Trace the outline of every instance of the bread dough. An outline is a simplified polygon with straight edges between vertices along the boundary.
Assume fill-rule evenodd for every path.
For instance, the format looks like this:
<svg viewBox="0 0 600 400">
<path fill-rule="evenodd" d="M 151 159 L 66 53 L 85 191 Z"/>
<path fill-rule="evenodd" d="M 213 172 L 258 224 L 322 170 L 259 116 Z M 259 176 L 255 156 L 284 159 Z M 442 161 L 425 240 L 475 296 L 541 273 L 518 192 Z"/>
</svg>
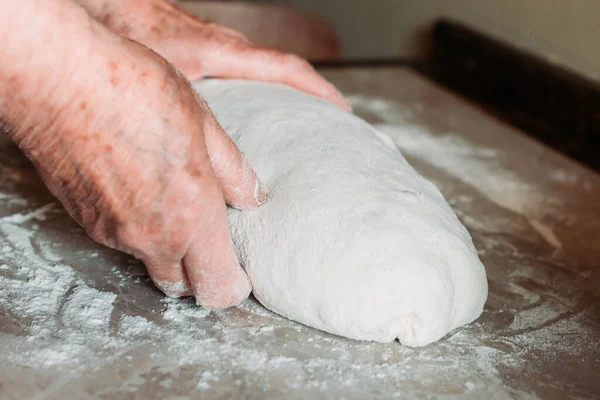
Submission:
<svg viewBox="0 0 600 400">
<path fill-rule="evenodd" d="M 209 80 L 196 82 L 194 87 L 206 100 L 225 130 L 244 153 L 270 192 L 269 200 L 259 209 L 250 211 L 228 210 L 230 227 L 238 256 L 250 277 L 255 297 L 268 309 L 309 326 L 353 339 L 388 342 L 398 338 L 401 343 L 410 346 L 422 346 L 437 340 L 453 329 L 472 321 L 480 315 L 487 296 L 486 275 L 470 237 L 436 187 L 417 173 L 407 162 L 389 139 L 359 118 L 319 99 L 284 86 L 254 82 Z"/>
</svg>

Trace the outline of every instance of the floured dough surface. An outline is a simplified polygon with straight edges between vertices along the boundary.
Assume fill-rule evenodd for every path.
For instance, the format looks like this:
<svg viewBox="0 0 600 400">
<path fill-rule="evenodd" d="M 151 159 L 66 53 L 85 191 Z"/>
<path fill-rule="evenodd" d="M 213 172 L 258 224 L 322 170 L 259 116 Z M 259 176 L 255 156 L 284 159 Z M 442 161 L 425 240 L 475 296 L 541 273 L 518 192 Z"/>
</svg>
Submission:
<svg viewBox="0 0 600 400">
<path fill-rule="evenodd" d="M 361 119 L 323 101 L 283 86 L 255 82 L 210 80 L 195 82 L 195 87 L 208 102 L 220 123 L 243 152 L 270 191 L 269 201 L 257 210 L 245 211 L 229 210 L 230 227 L 239 258 L 251 278 L 255 297 L 266 307 L 279 314 L 315 328 L 354 339 L 387 342 L 397 339 L 407 346 L 422 346 L 437 340 L 453 329 L 474 320 L 480 315 L 487 296 L 486 275 L 470 237 L 436 187 L 417 173 L 387 138 Z"/>
</svg>

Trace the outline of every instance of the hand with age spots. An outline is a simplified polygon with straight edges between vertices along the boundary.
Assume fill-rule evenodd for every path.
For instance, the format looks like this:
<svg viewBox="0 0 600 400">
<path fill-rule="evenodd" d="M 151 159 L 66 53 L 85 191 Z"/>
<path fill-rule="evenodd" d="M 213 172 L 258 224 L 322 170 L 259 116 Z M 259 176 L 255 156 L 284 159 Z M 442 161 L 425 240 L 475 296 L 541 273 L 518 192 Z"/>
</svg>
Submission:
<svg viewBox="0 0 600 400">
<path fill-rule="evenodd" d="M 82 8 L 71 0 L 6 0 L 10 3 L 0 17 L 0 39 L 3 44 L 0 71 L 0 120 L 16 143 L 33 162 L 47 186 L 72 216 L 96 241 L 136 256 L 143 261 L 156 285 L 170 296 L 194 295 L 200 304 L 213 310 L 237 304 L 248 296 L 252 287 L 236 257 L 229 234 L 225 203 L 243 209 L 255 208 L 266 199 L 266 192 L 244 157 L 223 131 L 203 100 L 197 96 L 185 79 L 162 58 L 142 45 L 116 35 L 88 16 Z"/>
<path fill-rule="evenodd" d="M 207 77 L 232 78 L 274 82 L 288 85 L 334 103 L 348 111 L 351 107 L 334 86 L 321 77 L 307 62 L 296 56 L 265 48 L 250 42 L 239 32 L 217 24 L 201 20 L 181 10 L 173 1 L 165 0 L 77 0 L 87 9 L 90 14 L 115 32 L 145 45 L 159 53 L 179 69 L 191 80 Z"/>
</svg>

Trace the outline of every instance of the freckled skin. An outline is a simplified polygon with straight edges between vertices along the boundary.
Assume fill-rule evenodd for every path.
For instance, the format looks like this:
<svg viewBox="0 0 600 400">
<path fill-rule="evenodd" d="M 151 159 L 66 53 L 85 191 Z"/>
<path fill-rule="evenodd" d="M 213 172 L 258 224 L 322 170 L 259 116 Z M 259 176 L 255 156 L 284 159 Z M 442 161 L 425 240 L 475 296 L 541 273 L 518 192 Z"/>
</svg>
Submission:
<svg viewBox="0 0 600 400">
<path fill-rule="evenodd" d="M 346 109 L 348 105 L 339 92 L 301 59 L 253 44 L 238 32 L 188 15 L 168 0 L 78 0 L 95 21 L 71 0 L 6 0 L 0 18 L 1 57 L 0 72 L 0 127 L 8 132 L 28 157 L 32 159 L 44 181 L 69 212 L 96 241 L 139 257 L 144 261 L 153 280 L 169 296 L 193 295 L 207 308 L 223 308 L 237 303 L 248 295 L 250 288 L 246 275 L 237 263 L 229 235 L 224 203 L 243 209 L 253 208 L 266 199 L 266 194 L 251 168 L 218 124 L 205 103 L 191 89 L 189 83 L 161 57 L 127 38 L 141 43 L 164 57 L 190 79 L 209 77 L 254 79 L 286 84 L 331 101 Z"/>
<path fill-rule="evenodd" d="M 221 25 L 202 20 L 185 12 L 170 0 L 78 0 L 92 16 L 117 33 L 146 45 L 167 59 L 191 80 L 207 77 L 232 78 L 267 81 L 285 84 L 330 101 L 349 111 L 350 106 L 340 93 L 305 61 L 298 57 L 263 47 L 251 42 L 239 32 Z"/>
<path fill-rule="evenodd" d="M 224 308 L 238 303 L 248 295 L 251 288 L 247 277 L 237 260 L 230 238 L 224 203 L 243 208 L 254 208 L 267 197 L 262 188 L 257 199 L 251 189 L 260 185 L 257 177 L 219 125 L 203 100 L 197 96 L 186 79 L 157 54 L 142 45 L 114 34 L 91 18 L 72 0 L 5 0 L 8 4 L 0 15 L 0 54 L 4 61 L 0 66 L 0 121 L 20 148 L 32 161 L 49 189 L 95 241 L 141 258 L 156 285 L 171 296 L 192 295 L 206 308 Z M 211 161 L 213 153 L 226 154 L 233 162 L 233 169 Z M 230 192 L 229 187 L 240 188 L 238 192 Z"/>
</svg>

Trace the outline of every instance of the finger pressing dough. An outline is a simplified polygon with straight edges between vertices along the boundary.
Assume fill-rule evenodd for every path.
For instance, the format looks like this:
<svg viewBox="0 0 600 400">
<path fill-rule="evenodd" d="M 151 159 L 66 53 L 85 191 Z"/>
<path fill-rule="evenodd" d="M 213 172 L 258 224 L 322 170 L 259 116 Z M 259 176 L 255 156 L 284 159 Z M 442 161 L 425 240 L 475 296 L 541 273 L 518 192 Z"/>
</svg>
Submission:
<svg viewBox="0 0 600 400">
<path fill-rule="evenodd" d="M 206 100 L 225 130 L 244 153 L 270 192 L 268 201 L 259 209 L 250 211 L 228 210 L 230 227 L 238 256 L 250 277 L 255 297 L 266 307 L 281 315 L 312 327 L 353 339 L 387 342 L 397 339 L 408 346 L 422 346 L 437 340 L 453 329 L 474 320 L 480 315 L 487 296 L 486 276 L 469 234 L 458 220 L 437 188 L 414 170 L 387 137 L 359 118 L 319 99 L 284 86 L 255 82 L 210 80 L 195 82 L 195 88 Z"/>
</svg>

